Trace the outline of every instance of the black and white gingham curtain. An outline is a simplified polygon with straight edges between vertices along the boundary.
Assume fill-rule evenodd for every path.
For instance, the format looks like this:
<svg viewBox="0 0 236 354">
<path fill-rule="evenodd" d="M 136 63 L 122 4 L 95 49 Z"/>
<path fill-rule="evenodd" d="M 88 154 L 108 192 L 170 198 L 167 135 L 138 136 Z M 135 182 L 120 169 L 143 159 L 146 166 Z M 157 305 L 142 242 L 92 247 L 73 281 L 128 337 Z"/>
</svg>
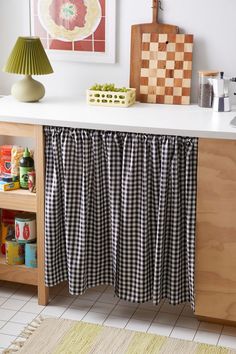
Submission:
<svg viewBox="0 0 236 354">
<path fill-rule="evenodd" d="M 70 294 L 81 294 L 88 288 L 103 284 L 112 284 L 116 295 L 123 299 L 135 302 L 143 302 L 151 300 L 156 304 L 163 298 L 167 298 L 171 304 L 177 304 L 189 300 L 194 307 L 194 272 L 196 179 L 197 159 L 197 138 L 191 138 L 104 131 L 95 131 L 67 128 L 45 127 L 46 149 L 46 286 L 53 286 L 68 279 Z"/>
</svg>

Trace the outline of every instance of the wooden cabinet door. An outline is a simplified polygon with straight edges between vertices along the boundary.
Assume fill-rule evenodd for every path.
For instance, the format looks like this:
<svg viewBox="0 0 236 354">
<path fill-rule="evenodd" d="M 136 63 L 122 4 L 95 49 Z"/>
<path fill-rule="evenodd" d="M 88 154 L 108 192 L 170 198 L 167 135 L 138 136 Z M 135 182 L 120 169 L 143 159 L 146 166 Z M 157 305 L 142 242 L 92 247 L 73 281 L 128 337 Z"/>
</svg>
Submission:
<svg viewBox="0 0 236 354">
<path fill-rule="evenodd" d="M 199 139 L 198 179 L 197 218 L 196 249 L 196 268 L 195 279 L 196 301 L 196 308 L 195 315 L 236 322 L 236 141 L 227 140 Z"/>
</svg>

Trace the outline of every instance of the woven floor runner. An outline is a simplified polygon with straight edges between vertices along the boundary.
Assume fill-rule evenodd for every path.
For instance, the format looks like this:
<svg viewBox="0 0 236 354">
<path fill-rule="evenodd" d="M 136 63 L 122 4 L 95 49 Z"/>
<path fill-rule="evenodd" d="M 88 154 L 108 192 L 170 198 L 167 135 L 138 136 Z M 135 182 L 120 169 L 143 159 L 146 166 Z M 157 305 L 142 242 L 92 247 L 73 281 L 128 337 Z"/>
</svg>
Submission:
<svg viewBox="0 0 236 354">
<path fill-rule="evenodd" d="M 236 353 L 235 350 L 205 344 L 165 337 L 153 334 L 137 332 L 81 322 L 77 322 L 64 319 L 48 319 L 42 319 L 35 322 L 28 326 L 21 335 L 26 339 L 12 344 L 11 348 L 6 350 L 4 353 L 11 354 L 66 354 L 144 354 L 169 354 L 173 353 L 178 354 L 231 354 Z"/>
</svg>

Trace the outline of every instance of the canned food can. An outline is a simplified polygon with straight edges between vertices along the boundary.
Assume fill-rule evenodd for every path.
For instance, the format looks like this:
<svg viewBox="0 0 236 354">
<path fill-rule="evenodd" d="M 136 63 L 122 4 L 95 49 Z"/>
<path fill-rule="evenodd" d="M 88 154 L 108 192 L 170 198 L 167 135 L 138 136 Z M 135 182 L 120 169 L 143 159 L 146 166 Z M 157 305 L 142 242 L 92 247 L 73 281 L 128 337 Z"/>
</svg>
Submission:
<svg viewBox="0 0 236 354">
<path fill-rule="evenodd" d="M 33 268 L 37 268 L 37 244 L 35 243 L 30 243 L 25 245 L 25 263 L 26 267 Z"/>
<path fill-rule="evenodd" d="M 29 172 L 28 173 L 28 188 L 31 193 L 36 193 L 36 175 L 35 171 L 31 171 Z"/>
<path fill-rule="evenodd" d="M 9 265 L 21 265 L 25 263 L 25 246 L 26 245 L 17 243 L 16 240 L 12 240 L 10 241 L 6 241 L 6 263 Z"/>
<path fill-rule="evenodd" d="M 22 213 L 24 214 L 19 214 L 15 219 L 15 237 L 17 241 L 17 242 L 22 243 L 34 242 L 36 239 L 36 218 L 35 214 L 27 213 Z"/>
</svg>

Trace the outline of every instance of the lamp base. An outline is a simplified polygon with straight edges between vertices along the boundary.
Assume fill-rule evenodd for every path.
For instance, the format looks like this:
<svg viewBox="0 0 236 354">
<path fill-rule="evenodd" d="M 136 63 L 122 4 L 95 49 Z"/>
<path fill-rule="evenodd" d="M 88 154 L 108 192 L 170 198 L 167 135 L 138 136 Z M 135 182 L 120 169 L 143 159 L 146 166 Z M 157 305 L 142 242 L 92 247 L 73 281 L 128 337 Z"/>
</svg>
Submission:
<svg viewBox="0 0 236 354">
<path fill-rule="evenodd" d="M 12 86 L 11 93 L 16 99 L 22 102 L 36 102 L 43 98 L 45 94 L 45 89 L 43 85 L 39 82 L 35 80 L 30 76 L 32 75 L 26 75 L 23 79 L 19 81 Z"/>
</svg>

